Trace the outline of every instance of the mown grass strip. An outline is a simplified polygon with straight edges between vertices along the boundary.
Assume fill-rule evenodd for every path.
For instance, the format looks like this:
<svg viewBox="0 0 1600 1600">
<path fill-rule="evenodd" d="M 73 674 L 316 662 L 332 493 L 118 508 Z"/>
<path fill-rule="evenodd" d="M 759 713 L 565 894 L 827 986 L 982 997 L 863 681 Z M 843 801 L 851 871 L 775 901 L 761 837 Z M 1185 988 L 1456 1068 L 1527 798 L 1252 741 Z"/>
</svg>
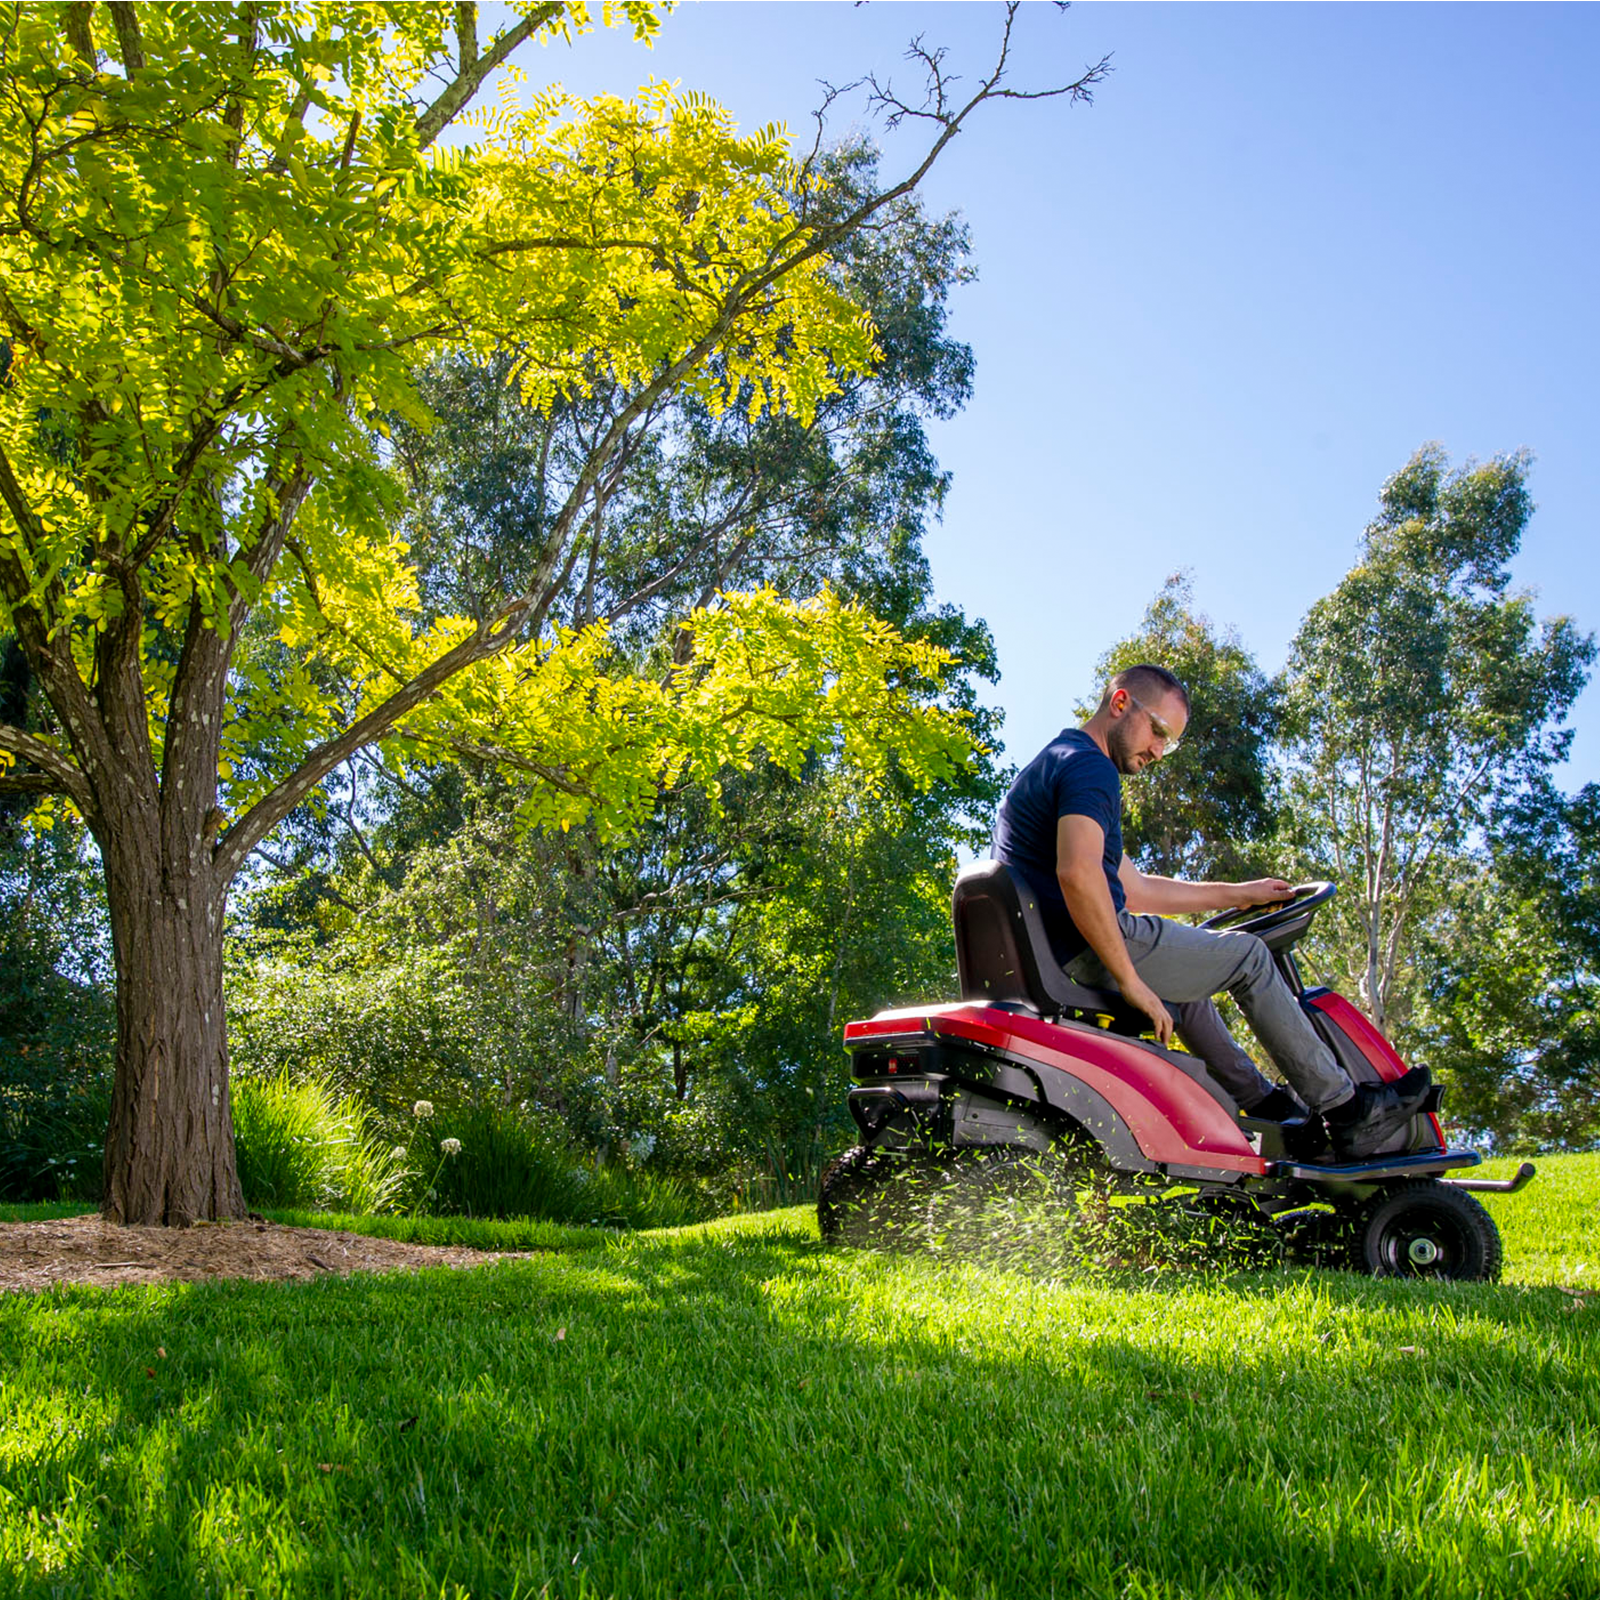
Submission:
<svg viewBox="0 0 1600 1600">
<path fill-rule="evenodd" d="M 368 1216 L 275 1209 L 262 1213 L 272 1221 L 287 1226 L 346 1231 L 366 1236 L 437 1246 L 454 1246 L 491 1251 L 519 1251 L 532 1250 L 575 1251 L 603 1248 L 618 1236 L 619 1229 L 553 1223 L 536 1218 L 484 1219 L 450 1216 Z"/>
<path fill-rule="evenodd" d="M 1600 1586 L 1600 1307 L 1543 1280 L 1494 1286 L 1391 1282 L 1313 1271 L 1048 1279 L 987 1264 L 824 1250 L 804 1208 L 455 1273 L 59 1292 L 0 1300 L 0 1595 L 799 1596 L 1138 1596 L 1142 1598 L 1595 1596 Z M 1600 1157 L 1551 1163 L 1524 1195 L 1490 1198 L 1508 1229 L 1547 1230 L 1536 1272 L 1595 1269 L 1571 1248 L 1600 1203 Z"/>
</svg>

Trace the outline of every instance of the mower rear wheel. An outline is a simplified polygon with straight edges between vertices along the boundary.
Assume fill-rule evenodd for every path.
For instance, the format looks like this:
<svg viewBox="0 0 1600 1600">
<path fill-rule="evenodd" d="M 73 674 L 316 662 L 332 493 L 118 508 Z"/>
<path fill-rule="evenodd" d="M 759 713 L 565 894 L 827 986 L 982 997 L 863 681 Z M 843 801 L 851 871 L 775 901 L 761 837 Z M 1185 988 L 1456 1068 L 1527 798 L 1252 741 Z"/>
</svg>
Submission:
<svg viewBox="0 0 1600 1600">
<path fill-rule="evenodd" d="M 1079 1204 L 1077 1191 L 1088 1175 L 1074 1152 L 1064 1146 L 1045 1151 L 1015 1146 L 964 1149 L 954 1152 L 931 1171 L 924 1208 L 929 1246 L 937 1250 L 960 1251 L 979 1248 L 998 1239 L 1025 1239 L 1043 1218 L 1068 1219 L 1076 1214 Z"/>
<path fill-rule="evenodd" d="M 1496 1281 L 1500 1274 L 1502 1255 L 1500 1236 L 1493 1218 L 1472 1195 L 1436 1179 L 1420 1179 L 1388 1190 L 1371 1200 L 1361 1217 L 1355 1241 L 1355 1266 L 1376 1277 L 1425 1277 L 1463 1281 Z"/>
<path fill-rule="evenodd" d="M 927 1163 L 911 1158 L 897 1158 L 859 1145 L 844 1152 L 824 1169 L 819 1185 L 818 1222 L 824 1242 L 865 1247 L 907 1247 L 919 1241 L 927 1204 Z"/>
</svg>

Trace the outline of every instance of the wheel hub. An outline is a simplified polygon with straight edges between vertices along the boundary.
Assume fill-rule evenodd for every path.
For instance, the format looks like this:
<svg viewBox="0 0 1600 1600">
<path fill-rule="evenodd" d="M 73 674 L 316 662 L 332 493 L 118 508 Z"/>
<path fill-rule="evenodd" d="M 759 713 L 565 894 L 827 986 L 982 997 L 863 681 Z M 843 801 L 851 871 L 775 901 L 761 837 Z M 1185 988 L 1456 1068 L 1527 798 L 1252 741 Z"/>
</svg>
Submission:
<svg viewBox="0 0 1600 1600">
<path fill-rule="evenodd" d="M 1437 1241 L 1427 1237 L 1416 1237 L 1411 1240 L 1407 1249 L 1407 1256 L 1412 1265 L 1419 1268 L 1429 1267 L 1437 1263 L 1442 1253 Z"/>
</svg>

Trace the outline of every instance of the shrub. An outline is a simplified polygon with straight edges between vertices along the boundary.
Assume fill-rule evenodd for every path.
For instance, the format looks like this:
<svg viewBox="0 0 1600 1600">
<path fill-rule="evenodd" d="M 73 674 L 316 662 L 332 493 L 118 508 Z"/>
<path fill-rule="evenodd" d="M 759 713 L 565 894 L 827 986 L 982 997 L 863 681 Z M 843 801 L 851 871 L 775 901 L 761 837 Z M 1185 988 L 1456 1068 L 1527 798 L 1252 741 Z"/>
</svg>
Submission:
<svg viewBox="0 0 1600 1600">
<path fill-rule="evenodd" d="M 529 1217 L 558 1222 L 637 1227 L 673 1226 L 706 1218 L 712 1208 L 694 1187 L 674 1178 L 621 1167 L 596 1167 L 524 1111 L 488 1103 L 442 1108 L 438 1117 L 418 1120 L 410 1152 L 412 1170 L 431 1183 L 417 1198 L 423 1209 L 434 1213 L 503 1218 Z M 444 1138 L 460 1140 L 460 1153 L 445 1158 L 437 1153 Z"/>
<path fill-rule="evenodd" d="M 286 1073 L 267 1079 L 241 1078 L 234 1084 L 233 1113 L 240 1180 L 247 1200 L 256 1207 L 329 1207 L 364 1214 L 382 1211 L 393 1204 L 407 1176 L 401 1154 L 390 1149 L 370 1133 L 367 1111 L 354 1096 L 338 1097 L 328 1085 L 316 1078 L 294 1083 Z"/>
</svg>

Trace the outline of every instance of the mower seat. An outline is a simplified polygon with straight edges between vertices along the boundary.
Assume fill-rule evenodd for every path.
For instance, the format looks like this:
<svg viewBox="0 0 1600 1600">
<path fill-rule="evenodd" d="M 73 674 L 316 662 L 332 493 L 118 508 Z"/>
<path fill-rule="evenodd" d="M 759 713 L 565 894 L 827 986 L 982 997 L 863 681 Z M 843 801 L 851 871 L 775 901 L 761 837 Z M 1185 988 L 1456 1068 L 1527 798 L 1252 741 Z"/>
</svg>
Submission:
<svg viewBox="0 0 1600 1600">
<path fill-rule="evenodd" d="M 1034 893 L 1002 862 L 986 860 L 973 863 L 960 871 L 953 892 L 953 919 L 962 999 L 1001 1005 L 1020 1005 L 1045 1018 L 1068 1014 L 1109 1017 L 1114 1031 L 1136 1035 L 1149 1027 L 1149 1021 L 1118 993 L 1091 988 L 1072 982 L 1055 962 Z"/>
</svg>

